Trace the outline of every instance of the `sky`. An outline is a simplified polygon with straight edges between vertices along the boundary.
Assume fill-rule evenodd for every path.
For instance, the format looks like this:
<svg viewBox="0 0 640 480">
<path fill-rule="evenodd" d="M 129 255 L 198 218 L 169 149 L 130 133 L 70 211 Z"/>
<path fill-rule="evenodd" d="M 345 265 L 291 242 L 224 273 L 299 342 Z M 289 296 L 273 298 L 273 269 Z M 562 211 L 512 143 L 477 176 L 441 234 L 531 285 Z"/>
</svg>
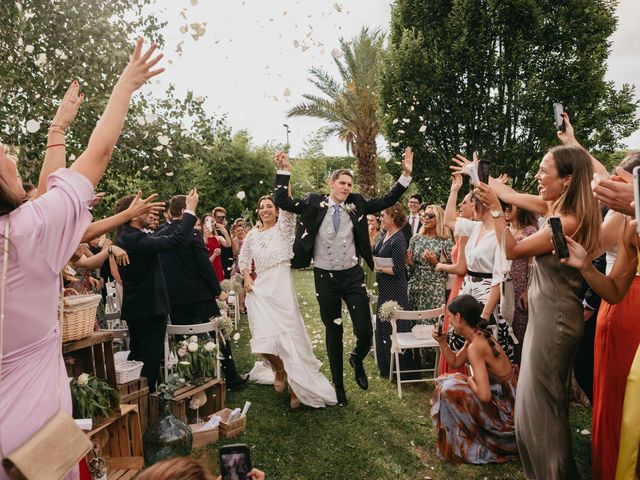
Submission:
<svg viewBox="0 0 640 480">
<path fill-rule="evenodd" d="M 150 87 L 160 95 L 169 83 L 173 83 L 181 95 L 192 89 L 195 95 L 205 97 L 205 109 L 216 116 L 225 113 L 233 130 L 247 129 L 257 146 L 269 141 L 286 143 L 286 129 L 283 124 L 289 125 L 289 140 L 292 156 L 299 154 L 308 138 L 325 124 L 322 120 L 300 117 L 288 118 L 286 112 L 294 105 L 300 102 L 304 93 L 318 93 L 308 81 L 308 69 L 313 66 L 321 67 L 334 76 L 338 76 L 333 55 L 334 49 L 339 49 L 338 38 L 352 39 L 364 25 L 389 31 L 391 0 L 342 0 L 336 1 L 306 0 L 158 0 L 153 12 L 169 23 L 165 29 L 165 66 L 168 70 Z M 607 78 L 619 86 L 626 82 L 640 86 L 640 54 L 637 50 L 637 20 L 640 16 L 640 0 L 621 0 L 617 12 L 619 19 L 618 29 L 612 37 L 612 47 Z M 345 155 L 345 146 L 336 139 L 328 139 L 323 146 L 325 155 Z M 640 148 L 640 131 L 624 141 L 632 148 Z M 378 151 L 384 155 L 385 147 L 383 142 Z"/>
</svg>

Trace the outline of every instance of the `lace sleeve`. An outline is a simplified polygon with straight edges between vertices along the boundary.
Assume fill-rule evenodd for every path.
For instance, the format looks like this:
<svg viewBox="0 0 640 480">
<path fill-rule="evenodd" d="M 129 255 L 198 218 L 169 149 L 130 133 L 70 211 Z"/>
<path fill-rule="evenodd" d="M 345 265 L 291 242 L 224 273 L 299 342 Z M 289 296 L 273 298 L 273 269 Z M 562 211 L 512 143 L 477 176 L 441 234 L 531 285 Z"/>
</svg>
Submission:
<svg viewBox="0 0 640 480">
<path fill-rule="evenodd" d="M 296 223 L 295 214 L 280 209 L 278 219 L 278 227 L 283 234 L 287 237 L 295 237 L 295 231 Z"/>
<path fill-rule="evenodd" d="M 245 238 L 238 257 L 238 267 L 241 274 L 243 274 L 245 269 L 250 269 L 252 260 L 252 253 L 251 246 L 253 238 L 252 231 L 250 231 Z"/>
</svg>

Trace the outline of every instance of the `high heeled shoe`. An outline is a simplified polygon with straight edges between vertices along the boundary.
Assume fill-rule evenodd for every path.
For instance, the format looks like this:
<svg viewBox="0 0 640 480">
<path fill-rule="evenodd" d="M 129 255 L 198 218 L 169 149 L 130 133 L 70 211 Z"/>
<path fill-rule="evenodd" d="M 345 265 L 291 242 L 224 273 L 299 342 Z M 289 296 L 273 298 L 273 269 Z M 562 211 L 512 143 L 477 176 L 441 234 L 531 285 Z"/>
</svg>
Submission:
<svg viewBox="0 0 640 480">
<path fill-rule="evenodd" d="M 301 405 L 301 401 L 298 398 L 293 391 L 289 385 L 290 399 L 290 406 L 292 410 L 298 409 Z"/>
<path fill-rule="evenodd" d="M 286 378 L 286 373 L 284 369 L 280 370 L 276 370 L 274 382 L 274 388 L 276 392 L 281 393 L 284 391 Z"/>
</svg>

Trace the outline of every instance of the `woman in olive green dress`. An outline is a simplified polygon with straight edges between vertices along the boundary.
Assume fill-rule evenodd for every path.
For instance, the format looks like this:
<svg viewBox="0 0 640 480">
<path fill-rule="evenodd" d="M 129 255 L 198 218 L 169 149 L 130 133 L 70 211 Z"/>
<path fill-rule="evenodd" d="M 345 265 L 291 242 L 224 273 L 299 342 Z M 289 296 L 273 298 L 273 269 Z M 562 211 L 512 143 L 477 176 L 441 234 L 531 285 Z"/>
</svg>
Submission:
<svg viewBox="0 0 640 480">
<path fill-rule="evenodd" d="M 367 219 L 369 236 L 369 240 L 372 250 L 376 245 L 380 235 L 380 223 L 378 217 L 373 214 L 368 214 Z M 362 261 L 361 263 L 365 276 L 365 283 L 366 289 L 374 295 L 377 295 L 378 291 L 374 272 L 369 267 L 366 262 Z"/>
<path fill-rule="evenodd" d="M 435 272 L 435 266 L 440 262 L 446 263 L 451 257 L 451 253 L 454 243 L 450 230 L 445 226 L 443 209 L 436 204 L 427 206 L 421 219 L 423 225 L 420 231 L 410 239 L 408 251 L 409 277 L 408 291 L 411 310 L 424 310 L 437 308 L 446 303 L 445 290 L 447 274 L 443 272 Z"/>
</svg>

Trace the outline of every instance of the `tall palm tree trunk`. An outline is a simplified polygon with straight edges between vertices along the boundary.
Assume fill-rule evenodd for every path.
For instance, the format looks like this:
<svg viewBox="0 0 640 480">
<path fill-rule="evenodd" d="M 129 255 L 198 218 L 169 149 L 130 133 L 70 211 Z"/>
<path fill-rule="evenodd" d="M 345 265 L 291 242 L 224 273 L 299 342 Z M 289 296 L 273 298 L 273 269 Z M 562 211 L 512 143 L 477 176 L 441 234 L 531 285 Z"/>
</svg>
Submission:
<svg viewBox="0 0 640 480">
<path fill-rule="evenodd" d="M 377 147 L 375 138 L 362 140 L 360 138 L 354 146 L 354 154 L 357 160 L 358 172 L 360 191 L 365 198 L 372 198 L 376 196 L 377 192 L 376 188 L 377 182 L 377 164 L 376 160 L 377 154 Z"/>
</svg>

